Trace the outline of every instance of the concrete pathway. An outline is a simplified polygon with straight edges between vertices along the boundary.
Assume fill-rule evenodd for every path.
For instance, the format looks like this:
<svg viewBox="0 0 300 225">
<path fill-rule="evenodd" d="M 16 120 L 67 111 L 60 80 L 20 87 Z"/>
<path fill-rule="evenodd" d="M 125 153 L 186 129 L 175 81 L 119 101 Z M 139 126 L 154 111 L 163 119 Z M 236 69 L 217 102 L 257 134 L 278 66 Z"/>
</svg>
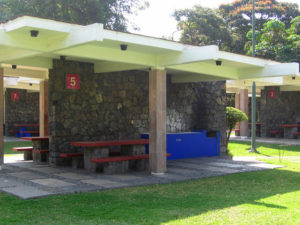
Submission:
<svg viewBox="0 0 300 225">
<path fill-rule="evenodd" d="M 227 158 L 217 157 L 212 157 L 208 158 L 202 158 L 175 160 L 168 161 L 168 171 L 165 175 L 159 176 L 154 176 L 144 172 L 133 172 L 126 174 L 108 175 L 93 173 L 89 173 L 83 170 L 76 170 L 71 168 L 59 167 L 52 167 L 46 164 L 40 164 L 30 161 L 23 161 L 19 158 L 10 158 L 6 163 L 0 173 L 0 190 L 23 199 L 37 198 L 52 195 L 84 192 L 108 189 L 157 184 L 191 180 L 214 176 L 219 176 L 229 174 L 253 171 L 277 168 L 280 166 L 272 165 L 257 161 L 252 158 L 248 160 L 231 160 Z"/>
<path fill-rule="evenodd" d="M 296 146 L 300 145 L 300 139 L 292 139 L 274 138 L 269 138 L 257 137 L 256 140 L 257 143 L 261 143 L 278 144 L 285 145 Z M 244 141 L 251 142 L 251 137 L 249 137 L 245 139 L 238 136 L 233 136 L 229 138 L 231 139 L 229 140 L 234 141 Z"/>
</svg>

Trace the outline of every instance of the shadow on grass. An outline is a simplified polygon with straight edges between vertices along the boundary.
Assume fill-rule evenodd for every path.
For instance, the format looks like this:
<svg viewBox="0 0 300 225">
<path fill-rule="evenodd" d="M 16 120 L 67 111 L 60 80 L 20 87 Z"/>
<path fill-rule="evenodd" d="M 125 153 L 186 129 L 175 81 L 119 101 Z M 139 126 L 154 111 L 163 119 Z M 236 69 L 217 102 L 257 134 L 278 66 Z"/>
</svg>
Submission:
<svg viewBox="0 0 300 225">
<path fill-rule="evenodd" d="M 29 200 L 25 201 L 0 193 L 1 221 L 5 224 L 31 224 L 38 223 L 38 220 L 31 215 L 40 215 L 44 224 L 138 224 L 159 224 L 168 222 L 173 220 L 182 219 L 203 214 L 209 211 L 219 210 L 243 204 L 250 204 L 262 206 L 270 208 L 285 209 L 285 206 L 260 202 L 263 198 L 299 191 L 300 179 L 300 174 L 296 172 L 284 170 L 266 170 L 254 172 L 236 174 L 218 177 L 214 177 L 186 182 L 161 185 L 156 185 L 141 187 L 129 188 L 71 195 L 55 196 L 41 199 Z M 22 213 L 15 214 L 21 210 Z"/>
</svg>

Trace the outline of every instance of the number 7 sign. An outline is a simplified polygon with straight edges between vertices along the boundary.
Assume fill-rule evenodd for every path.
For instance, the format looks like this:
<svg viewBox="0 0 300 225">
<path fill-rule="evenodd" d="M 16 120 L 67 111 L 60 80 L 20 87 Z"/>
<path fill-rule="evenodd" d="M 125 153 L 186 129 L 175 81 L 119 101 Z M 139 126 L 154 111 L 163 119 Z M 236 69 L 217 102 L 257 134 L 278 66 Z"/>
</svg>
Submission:
<svg viewBox="0 0 300 225">
<path fill-rule="evenodd" d="M 75 74 L 67 74 L 66 81 L 66 88 L 69 89 L 80 89 L 80 76 Z"/>
</svg>

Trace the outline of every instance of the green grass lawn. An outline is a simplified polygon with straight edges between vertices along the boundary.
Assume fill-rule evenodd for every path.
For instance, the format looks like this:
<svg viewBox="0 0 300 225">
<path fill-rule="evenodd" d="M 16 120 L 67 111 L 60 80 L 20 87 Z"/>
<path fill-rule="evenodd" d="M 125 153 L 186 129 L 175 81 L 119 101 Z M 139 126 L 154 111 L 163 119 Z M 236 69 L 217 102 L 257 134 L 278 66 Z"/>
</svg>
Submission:
<svg viewBox="0 0 300 225">
<path fill-rule="evenodd" d="M 121 189 L 50 197 L 30 200 L 22 200 L 0 192 L 0 224 L 121 224 L 240 224 L 289 224 L 293 225 L 300 224 L 300 157 L 287 157 L 280 161 L 276 158 L 266 157 L 267 162 L 284 165 L 284 168 L 214 177 L 192 181 L 178 183 Z M 230 143 L 230 151 L 234 154 L 237 145 L 245 149 L 249 148 L 249 143 Z M 299 156 L 299 151 L 290 150 Z M 276 150 L 271 149 L 274 153 L 276 156 Z"/>
<path fill-rule="evenodd" d="M 17 152 L 12 151 L 12 147 L 23 147 L 32 146 L 32 142 L 30 141 L 22 141 L 18 142 L 5 142 L 4 145 L 4 153 L 5 155 L 16 154 L 22 154 L 22 152 L 19 153 Z"/>
<path fill-rule="evenodd" d="M 248 153 L 248 150 L 252 149 L 251 148 L 251 143 L 249 142 L 237 141 L 231 141 L 229 144 L 228 148 L 229 150 L 229 154 L 233 156 L 300 156 L 300 146 L 286 146 L 275 144 L 268 144 L 256 143 L 256 148 L 259 153 Z"/>
</svg>

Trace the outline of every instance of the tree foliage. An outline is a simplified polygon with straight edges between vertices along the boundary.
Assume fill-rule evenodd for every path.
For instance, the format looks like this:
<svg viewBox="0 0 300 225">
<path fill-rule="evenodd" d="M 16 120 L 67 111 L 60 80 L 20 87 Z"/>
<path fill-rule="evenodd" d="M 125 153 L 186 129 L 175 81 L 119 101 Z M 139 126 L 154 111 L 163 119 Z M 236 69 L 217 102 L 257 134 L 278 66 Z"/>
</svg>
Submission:
<svg viewBox="0 0 300 225">
<path fill-rule="evenodd" d="M 291 21 L 290 29 L 287 29 L 284 23 L 278 20 L 271 20 L 267 22 L 263 25 L 263 29 L 256 32 L 257 37 L 256 40 L 256 45 L 255 49 L 256 55 L 266 58 L 284 62 L 300 62 L 300 15 Z M 248 50 L 247 54 L 251 54 L 252 50 L 252 44 L 251 46 L 252 38 L 252 31 L 249 31 L 247 36 L 250 41 L 245 45 L 245 49 Z"/>
<path fill-rule="evenodd" d="M 188 9 L 175 11 L 174 16 L 178 23 L 178 29 L 183 30 L 181 41 L 187 43 L 200 45 L 219 44 L 221 49 L 237 53 L 246 53 L 245 45 L 248 41 L 247 34 L 251 27 L 252 5 L 250 0 L 237 0 L 230 4 L 221 5 L 217 10 L 213 10 L 197 6 L 192 9 Z M 258 31 L 264 28 L 264 24 L 270 20 L 276 20 L 280 21 L 284 24 L 286 29 L 290 29 L 291 26 L 290 21 L 300 15 L 299 9 L 297 4 L 279 2 L 275 0 L 255 0 L 256 20 L 256 27 Z"/>
<path fill-rule="evenodd" d="M 238 123 L 243 121 L 248 120 L 248 118 L 246 114 L 240 110 L 233 107 L 226 107 L 226 126 L 228 131 L 227 136 L 226 142 L 226 146 L 227 148 L 231 132 L 235 127 L 237 124 Z"/>
<path fill-rule="evenodd" d="M 232 42 L 231 36 L 227 28 L 224 20 L 217 10 L 210 9 L 199 6 L 195 6 L 193 10 L 188 9 L 175 11 L 174 16 L 178 23 L 178 28 L 183 31 L 181 39 L 182 42 L 190 44 L 203 45 L 221 45 L 224 49 L 229 48 Z"/>
<path fill-rule="evenodd" d="M 0 21 L 11 19 L 19 16 L 26 15 L 58 20 L 60 21 L 81 24 L 85 25 L 98 22 L 104 24 L 105 28 L 123 31 L 127 29 L 127 21 L 124 15 L 134 13 L 139 9 L 146 7 L 148 3 L 144 0 L 0 0 Z"/>
<path fill-rule="evenodd" d="M 251 20 L 252 18 L 252 1 L 246 0 L 237 0 L 230 4 L 225 4 L 220 6 L 219 9 L 220 12 L 226 21 L 232 33 L 236 38 L 236 42 L 234 52 L 244 53 L 244 46 L 247 41 L 247 35 L 246 35 L 251 28 L 252 24 Z M 259 30 L 263 29 L 263 25 L 270 20 L 278 20 L 284 23 L 287 28 L 289 28 L 291 20 L 296 17 L 300 15 L 299 9 L 297 4 L 287 3 L 283 2 L 279 2 L 275 0 L 255 0 L 255 24 L 257 29 Z"/>
</svg>

